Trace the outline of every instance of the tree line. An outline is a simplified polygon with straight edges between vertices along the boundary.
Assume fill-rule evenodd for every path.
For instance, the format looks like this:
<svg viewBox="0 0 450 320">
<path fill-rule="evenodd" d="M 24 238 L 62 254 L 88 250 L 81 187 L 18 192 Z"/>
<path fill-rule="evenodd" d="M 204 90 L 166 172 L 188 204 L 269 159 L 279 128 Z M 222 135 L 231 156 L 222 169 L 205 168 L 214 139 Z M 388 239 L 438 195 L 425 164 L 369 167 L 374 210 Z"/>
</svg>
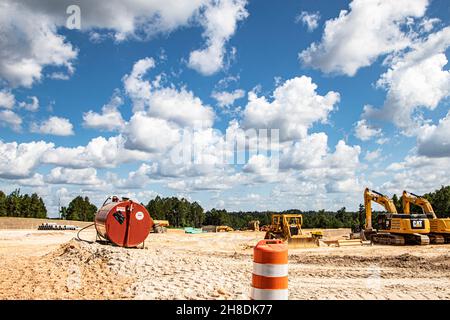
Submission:
<svg viewBox="0 0 450 320">
<path fill-rule="evenodd" d="M 3 191 L 0 191 L 0 216 L 9 217 L 39 218 L 47 218 L 47 210 L 45 205 L 43 199 L 35 193 L 30 195 L 26 194 L 21 194 L 20 189 L 16 189 L 7 196 Z"/>
<path fill-rule="evenodd" d="M 163 198 L 157 196 L 146 204 L 145 206 L 154 220 L 168 220 L 172 227 L 200 227 L 204 225 L 226 225 L 238 229 L 246 228 L 251 220 L 259 220 L 261 226 L 270 224 L 272 214 L 277 212 L 268 211 L 262 212 L 255 211 L 247 212 L 242 211 L 236 212 L 229 212 L 224 209 L 212 209 L 205 212 L 198 202 L 191 202 L 184 198 L 171 197 Z M 294 209 L 277 213 L 303 214 L 303 228 L 351 228 L 359 231 L 365 224 L 365 207 L 360 203 L 358 212 L 347 212 L 345 206 L 335 212 L 322 210 L 316 211 L 302 211 Z M 19 189 L 7 196 L 0 190 L 0 216 L 46 218 L 47 212 L 43 200 L 35 192 L 30 196 L 26 194 L 21 194 Z M 67 206 L 60 209 L 61 218 L 70 220 L 93 221 L 98 208 L 91 203 L 88 197 L 77 196 Z M 424 195 L 431 203 L 438 217 L 450 217 L 450 186 L 443 186 L 439 189 Z M 398 211 L 402 213 L 402 198 L 394 194 L 393 199 Z M 377 228 L 377 216 L 382 212 L 374 211 L 372 215 L 374 228 Z M 411 213 L 421 213 L 421 208 L 411 205 Z"/>
</svg>

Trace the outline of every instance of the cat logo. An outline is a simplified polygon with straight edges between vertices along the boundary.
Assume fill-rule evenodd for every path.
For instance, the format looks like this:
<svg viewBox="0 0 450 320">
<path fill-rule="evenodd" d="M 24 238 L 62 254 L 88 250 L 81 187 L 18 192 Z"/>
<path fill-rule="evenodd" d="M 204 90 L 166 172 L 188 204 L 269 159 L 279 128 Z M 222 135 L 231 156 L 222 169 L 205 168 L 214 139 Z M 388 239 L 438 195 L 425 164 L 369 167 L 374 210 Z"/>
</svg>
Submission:
<svg viewBox="0 0 450 320">
<path fill-rule="evenodd" d="M 411 220 L 412 226 L 412 228 L 417 229 L 423 228 L 423 220 Z"/>
</svg>

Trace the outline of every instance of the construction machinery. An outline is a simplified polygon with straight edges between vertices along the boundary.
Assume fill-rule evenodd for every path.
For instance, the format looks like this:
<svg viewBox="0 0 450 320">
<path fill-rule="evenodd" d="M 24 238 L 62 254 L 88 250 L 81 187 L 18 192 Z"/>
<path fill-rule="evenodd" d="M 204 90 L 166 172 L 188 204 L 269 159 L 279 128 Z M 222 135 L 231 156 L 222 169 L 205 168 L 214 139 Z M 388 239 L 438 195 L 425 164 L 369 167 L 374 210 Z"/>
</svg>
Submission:
<svg viewBox="0 0 450 320">
<path fill-rule="evenodd" d="M 235 230 L 231 227 L 227 226 L 216 226 L 216 232 L 231 232 Z"/>
<path fill-rule="evenodd" d="M 170 225 L 168 220 L 153 220 L 154 223 L 152 231 L 154 233 L 166 233 L 167 231 L 167 227 Z"/>
<path fill-rule="evenodd" d="M 394 203 L 390 198 L 376 191 L 366 188 L 364 192 L 364 198 L 366 217 L 364 236 L 369 239 L 374 243 L 390 245 L 396 245 L 415 244 L 426 245 L 430 243 L 430 238 L 426 235 L 430 233 L 430 223 L 426 214 L 402 214 L 398 213 Z M 372 210 L 371 205 L 372 201 L 377 203 L 383 206 L 387 212 L 378 215 L 378 230 L 372 229 Z"/>
<path fill-rule="evenodd" d="M 252 220 L 248 222 L 248 229 L 252 231 L 260 231 L 260 221 L 258 220 Z"/>
<path fill-rule="evenodd" d="M 319 246 L 319 240 L 322 235 L 320 232 L 316 232 L 313 234 L 309 234 L 303 233 L 301 228 L 303 223 L 303 216 L 300 214 L 273 214 L 272 216 L 271 225 L 269 225 L 269 230 L 266 232 L 265 239 L 280 239 L 288 242 L 289 248 L 294 248 L 315 247 Z"/>
<path fill-rule="evenodd" d="M 411 203 L 418 206 L 422 209 L 423 214 L 426 214 L 430 222 L 430 234 L 428 235 L 431 243 L 436 244 L 450 243 L 450 218 L 438 218 L 434 211 L 432 206 L 430 202 L 425 198 L 410 192 L 404 191 L 403 190 L 402 199 L 403 210 L 405 214 L 410 214 L 410 205 Z"/>
</svg>

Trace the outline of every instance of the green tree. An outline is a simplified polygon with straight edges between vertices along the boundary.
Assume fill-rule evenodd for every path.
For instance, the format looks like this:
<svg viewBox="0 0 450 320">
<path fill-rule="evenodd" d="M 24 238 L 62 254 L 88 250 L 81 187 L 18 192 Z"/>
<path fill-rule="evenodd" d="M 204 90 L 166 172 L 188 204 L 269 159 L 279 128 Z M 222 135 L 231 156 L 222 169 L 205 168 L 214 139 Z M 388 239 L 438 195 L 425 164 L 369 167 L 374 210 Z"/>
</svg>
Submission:
<svg viewBox="0 0 450 320">
<path fill-rule="evenodd" d="M 402 197 L 398 198 L 396 194 L 394 194 L 392 198 L 392 200 L 395 206 L 398 213 L 402 213 L 403 211 L 402 201 Z"/>
<path fill-rule="evenodd" d="M 0 191 L 0 216 L 6 216 L 7 214 L 7 199 L 5 193 L 2 191 Z"/>
<path fill-rule="evenodd" d="M 72 200 L 69 204 L 62 217 L 64 219 L 70 220 L 87 221 L 93 221 L 95 217 L 97 211 L 97 207 L 95 205 L 91 204 L 88 197 L 78 196 Z"/>
</svg>

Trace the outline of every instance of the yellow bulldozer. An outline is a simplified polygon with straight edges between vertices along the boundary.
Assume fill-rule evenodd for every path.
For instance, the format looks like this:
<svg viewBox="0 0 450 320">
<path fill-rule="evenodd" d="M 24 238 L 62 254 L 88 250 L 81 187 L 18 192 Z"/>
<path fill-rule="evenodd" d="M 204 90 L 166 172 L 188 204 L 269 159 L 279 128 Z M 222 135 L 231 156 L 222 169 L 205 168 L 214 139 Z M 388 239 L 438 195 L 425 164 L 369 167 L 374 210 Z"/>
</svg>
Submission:
<svg viewBox="0 0 450 320">
<path fill-rule="evenodd" d="M 235 230 L 231 227 L 227 226 L 223 225 L 225 226 L 216 226 L 216 232 L 232 232 Z"/>
<path fill-rule="evenodd" d="M 303 233 L 301 228 L 303 223 L 303 216 L 300 214 L 273 214 L 272 217 L 271 223 L 269 226 L 269 230 L 266 232 L 265 239 L 279 239 L 287 241 L 289 247 L 292 248 L 319 247 L 319 240 L 322 236 L 321 232 L 317 231 L 312 234 Z"/>
<path fill-rule="evenodd" d="M 402 199 L 403 210 L 405 214 L 410 214 L 410 205 L 411 203 L 418 206 L 422 209 L 423 214 L 426 214 L 430 222 L 430 234 L 428 235 L 431 243 L 436 244 L 450 243 L 450 218 L 438 218 L 430 202 L 425 198 L 410 192 L 404 191 L 403 190 Z"/>
<path fill-rule="evenodd" d="M 373 243 L 391 245 L 397 245 L 414 244 L 427 245 L 431 242 L 428 236 L 430 232 L 430 223 L 426 214 L 402 214 L 398 213 L 393 201 L 388 197 L 376 191 L 366 188 L 364 192 L 364 199 L 366 214 L 366 218 L 364 234 L 365 238 L 370 239 Z M 378 230 L 372 229 L 372 210 L 371 205 L 372 201 L 377 203 L 383 206 L 388 213 L 378 214 Z"/>
<path fill-rule="evenodd" d="M 258 220 L 252 220 L 248 222 L 248 230 L 255 231 L 260 231 L 260 221 Z"/>
</svg>

